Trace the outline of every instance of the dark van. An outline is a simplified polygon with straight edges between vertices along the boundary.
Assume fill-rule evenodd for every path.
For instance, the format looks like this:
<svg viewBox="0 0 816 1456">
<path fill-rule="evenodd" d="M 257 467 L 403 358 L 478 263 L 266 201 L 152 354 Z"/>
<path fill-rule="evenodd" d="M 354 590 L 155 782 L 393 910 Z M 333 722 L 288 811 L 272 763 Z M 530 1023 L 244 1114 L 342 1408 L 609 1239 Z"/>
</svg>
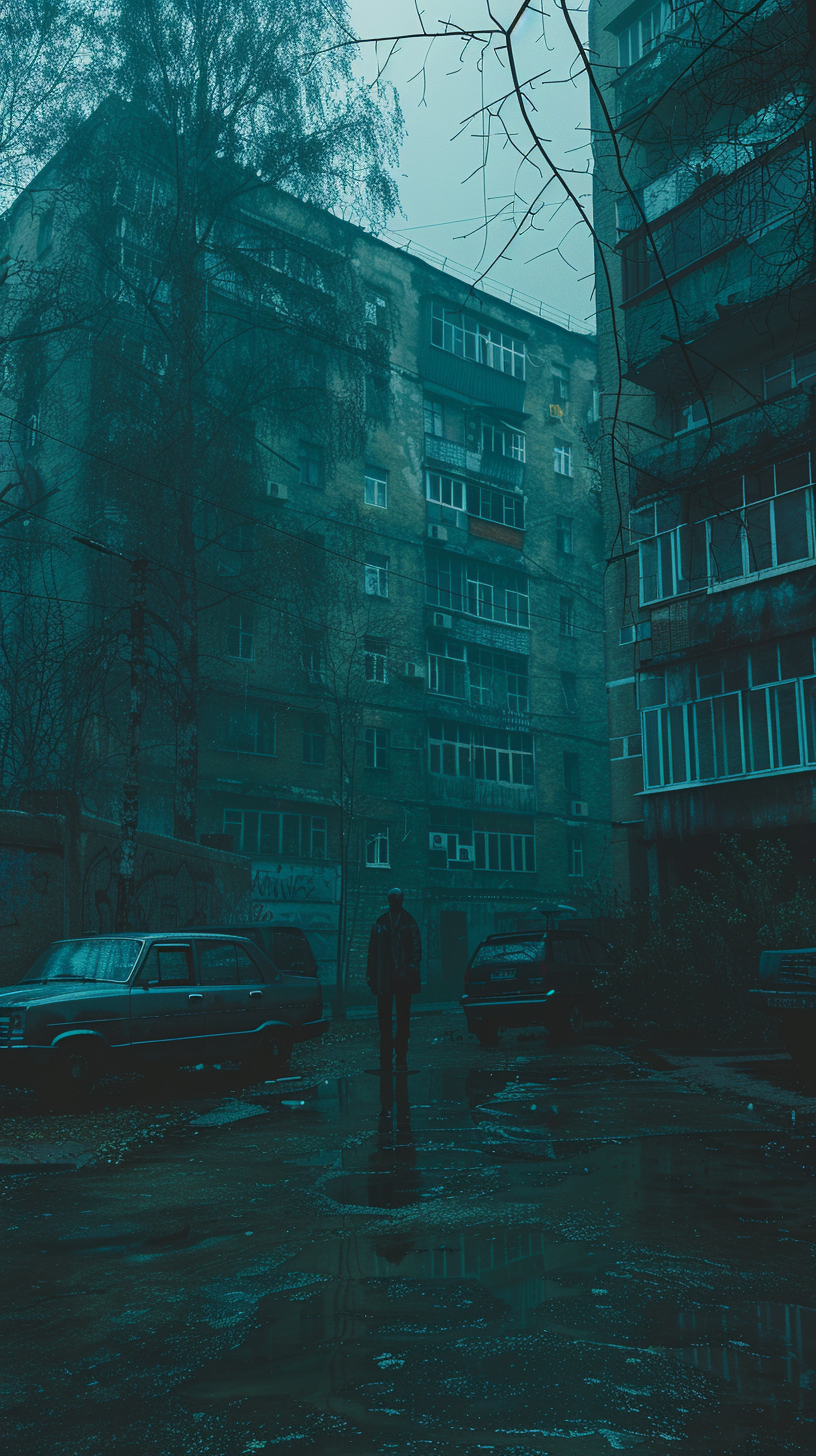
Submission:
<svg viewBox="0 0 816 1456">
<path fill-rule="evenodd" d="M 465 993 L 461 999 L 469 1031 L 476 1035 L 482 1045 L 496 1045 L 502 1029 L 542 1026 L 558 1037 L 578 1039 L 582 1032 L 586 1015 L 595 1007 L 594 982 L 599 971 L 612 965 L 609 947 L 596 936 L 563 925 L 555 930 L 490 935 L 476 949 L 465 970 Z"/>
<path fill-rule="evenodd" d="M 197 927 L 200 932 L 237 935 L 247 938 L 254 942 L 258 947 L 279 970 L 288 974 L 318 977 L 318 968 L 310 944 L 303 930 L 295 925 L 279 923 L 248 923 L 233 926 L 219 925 Z"/>
</svg>

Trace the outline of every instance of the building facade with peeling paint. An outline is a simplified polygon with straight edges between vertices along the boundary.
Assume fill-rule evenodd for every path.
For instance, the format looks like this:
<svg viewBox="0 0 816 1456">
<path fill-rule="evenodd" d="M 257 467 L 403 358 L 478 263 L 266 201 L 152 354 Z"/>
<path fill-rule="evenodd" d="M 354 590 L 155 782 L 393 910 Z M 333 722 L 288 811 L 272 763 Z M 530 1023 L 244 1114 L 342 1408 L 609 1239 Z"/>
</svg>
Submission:
<svg viewBox="0 0 816 1456">
<path fill-rule="evenodd" d="M 435 994 L 457 996 L 466 958 L 485 934 L 510 927 L 544 901 L 568 903 L 585 916 L 606 910 L 611 890 L 602 610 L 603 552 L 599 495 L 588 437 L 597 416 L 595 340 L 468 284 L 338 218 L 264 186 L 230 220 L 233 262 L 213 269 L 206 288 L 208 317 L 237 319 L 232 335 L 280 335 L 279 357 L 294 362 L 271 407 L 257 377 L 232 456 L 221 464 L 198 502 L 200 695 L 198 707 L 197 833 L 206 844 L 238 850 L 252 865 L 254 915 L 298 923 L 308 932 L 327 983 L 334 981 L 338 932 L 349 949 L 343 974 L 349 996 L 363 995 L 368 930 L 393 882 L 401 885 L 423 931 L 426 983 Z M 137 437 L 123 426 L 135 387 L 120 374 L 115 331 L 28 378 L 43 381 L 25 403 L 38 425 L 19 445 L 20 460 L 47 489 L 55 438 L 86 441 L 92 424 L 110 422 L 94 439 L 94 458 L 134 461 Z M 163 185 L 147 151 L 127 146 L 128 116 L 110 125 L 107 202 L 118 242 L 106 285 L 118 310 L 132 274 L 161 302 L 161 282 L 151 281 L 147 223 Z M 145 530 L 135 481 L 72 466 L 73 526 L 119 550 Z M 142 743 L 141 824 L 157 833 L 172 830 L 173 736 L 158 691 L 149 689 Z M 45 178 L 18 206 L 12 244 L 36 254 L 44 215 L 55 255 L 74 242 L 72 214 Z M 324 322 L 337 278 L 356 312 L 340 341 L 326 338 Z M 115 753 L 85 791 L 97 811 L 116 809 Z M 231 383 L 216 355 L 202 370 L 201 397 L 213 411 Z M 65 413 L 66 383 L 85 368 L 89 398 L 79 411 Z M 163 387 L 151 333 L 140 346 L 148 379 Z M 232 366 L 239 371 L 253 346 L 230 338 Z"/>
<path fill-rule="evenodd" d="M 802 4 L 591 4 L 590 40 L 599 90 L 593 101 L 601 407 L 597 447 L 602 460 L 607 557 L 606 648 L 615 880 L 638 894 L 664 892 L 710 858 L 721 835 L 783 835 L 800 862 L 812 860 L 816 846 L 816 686 L 813 633 L 816 620 L 816 538 L 814 534 L 814 414 L 816 379 L 814 288 L 812 9 Z"/>
</svg>

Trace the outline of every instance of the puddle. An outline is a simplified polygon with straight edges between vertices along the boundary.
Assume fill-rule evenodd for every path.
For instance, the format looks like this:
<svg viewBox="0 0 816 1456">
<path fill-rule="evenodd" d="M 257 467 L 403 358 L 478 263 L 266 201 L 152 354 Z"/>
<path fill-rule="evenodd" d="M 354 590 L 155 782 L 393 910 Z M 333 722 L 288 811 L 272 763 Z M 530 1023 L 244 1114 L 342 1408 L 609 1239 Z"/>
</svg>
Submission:
<svg viewBox="0 0 816 1456">
<path fill-rule="evenodd" d="M 234 1101 L 228 1101 L 216 1109 L 192 1119 L 190 1126 L 196 1128 L 222 1126 L 237 1121 L 265 1114 L 269 1110 L 264 1106 L 253 1103 Z"/>
</svg>

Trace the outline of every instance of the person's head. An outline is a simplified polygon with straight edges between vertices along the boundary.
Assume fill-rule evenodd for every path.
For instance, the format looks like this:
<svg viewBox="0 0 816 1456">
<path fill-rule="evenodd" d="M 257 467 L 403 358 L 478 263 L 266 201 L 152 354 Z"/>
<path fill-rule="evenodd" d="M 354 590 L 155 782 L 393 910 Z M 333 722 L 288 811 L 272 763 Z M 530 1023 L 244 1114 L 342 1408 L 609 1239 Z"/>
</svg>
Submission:
<svg viewBox="0 0 816 1456">
<path fill-rule="evenodd" d="M 402 908 L 404 897 L 404 893 L 398 886 L 390 889 L 387 896 L 389 907 L 392 912 L 397 912 Z"/>
</svg>

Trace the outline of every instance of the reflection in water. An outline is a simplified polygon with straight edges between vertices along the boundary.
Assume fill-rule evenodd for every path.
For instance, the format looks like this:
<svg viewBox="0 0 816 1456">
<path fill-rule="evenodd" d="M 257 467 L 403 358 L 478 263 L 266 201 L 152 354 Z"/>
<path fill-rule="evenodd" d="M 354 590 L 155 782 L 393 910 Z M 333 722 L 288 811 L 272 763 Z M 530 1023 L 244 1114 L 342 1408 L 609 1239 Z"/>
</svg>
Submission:
<svg viewBox="0 0 816 1456">
<path fill-rule="evenodd" d="M 774 1388 L 781 1381 L 797 1390 L 799 1406 L 812 1407 L 816 1402 L 816 1310 L 796 1305 L 763 1302 L 742 1309 L 726 1307 L 714 1311 L 700 1310 L 678 1313 L 679 1328 L 692 1342 L 680 1352 L 684 1362 L 733 1384 L 739 1394 Z"/>
<path fill-rule="evenodd" d="M 417 1167 L 417 1154 L 412 1128 L 407 1076 L 383 1070 L 379 1080 L 379 1112 L 375 1148 L 368 1158 L 365 1172 L 350 1171 L 327 1182 L 325 1192 L 336 1201 L 345 1205 L 368 1206 L 385 1209 L 402 1208 L 417 1201 L 421 1196 L 422 1177 Z"/>
</svg>

